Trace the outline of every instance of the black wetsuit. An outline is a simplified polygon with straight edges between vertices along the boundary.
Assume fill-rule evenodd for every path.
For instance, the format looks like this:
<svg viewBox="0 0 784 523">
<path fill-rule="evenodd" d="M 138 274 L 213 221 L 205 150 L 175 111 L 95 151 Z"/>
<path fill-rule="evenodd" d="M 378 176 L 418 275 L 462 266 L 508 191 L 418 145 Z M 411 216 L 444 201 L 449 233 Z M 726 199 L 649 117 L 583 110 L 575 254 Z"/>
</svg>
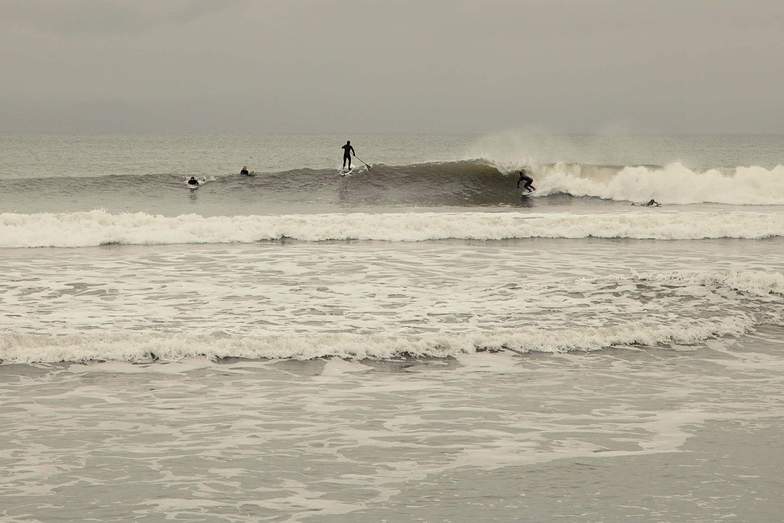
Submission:
<svg viewBox="0 0 784 523">
<path fill-rule="evenodd" d="M 189 185 L 199 186 L 199 182 L 197 179 L 193 178 L 192 178 L 187 181 L 188 186 Z"/>
<path fill-rule="evenodd" d="M 343 168 L 345 169 L 347 160 L 348 162 L 348 168 L 351 169 L 351 154 L 355 154 L 353 147 L 348 143 L 340 148 L 344 149 L 343 162 Z"/>
<path fill-rule="evenodd" d="M 536 190 L 532 185 L 533 181 L 531 177 L 526 175 L 524 170 L 520 172 L 520 176 L 517 183 L 517 187 L 520 188 L 520 183 L 525 182 L 523 187 L 529 192 L 532 192 Z"/>
<path fill-rule="evenodd" d="M 240 171 L 240 175 L 245 175 L 245 176 L 249 175 L 249 171 L 245 168 L 244 168 Z"/>
</svg>

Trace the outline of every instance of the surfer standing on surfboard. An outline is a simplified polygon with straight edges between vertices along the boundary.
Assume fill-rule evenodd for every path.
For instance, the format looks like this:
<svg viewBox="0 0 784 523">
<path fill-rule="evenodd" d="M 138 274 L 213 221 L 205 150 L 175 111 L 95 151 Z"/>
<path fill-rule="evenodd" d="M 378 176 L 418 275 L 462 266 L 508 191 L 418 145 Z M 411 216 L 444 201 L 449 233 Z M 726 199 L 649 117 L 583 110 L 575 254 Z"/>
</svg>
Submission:
<svg viewBox="0 0 784 523">
<path fill-rule="evenodd" d="M 533 178 L 527 175 L 525 169 L 523 169 L 519 172 L 520 176 L 517 182 L 517 188 L 519 189 L 521 183 L 525 182 L 523 187 L 530 193 L 536 190 L 533 186 Z"/>
<path fill-rule="evenodd" d="M 355 155 L 355 151 L 351 145 L 350 140 L 347 140 L 346 144 L 340 148 L 344 149 L 343 162 L 343 170 L 347 169 L 346 168 L 346 162 L 348 162 L 348 170 L 351 170 L 351 158 L 352 154 Z"/>
</svg>

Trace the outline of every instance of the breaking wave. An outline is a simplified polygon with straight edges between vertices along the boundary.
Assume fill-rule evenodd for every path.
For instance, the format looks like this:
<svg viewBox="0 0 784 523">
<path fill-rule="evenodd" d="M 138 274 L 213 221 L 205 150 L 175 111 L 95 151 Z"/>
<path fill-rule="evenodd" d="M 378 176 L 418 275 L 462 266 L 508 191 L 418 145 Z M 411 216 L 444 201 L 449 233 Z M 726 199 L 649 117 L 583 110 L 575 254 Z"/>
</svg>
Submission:
<svg viewBox="0 0 784 523">
<path fill-rule="evenodd" d="M 140 334 L 128 333 L 69 335 L 0 335 L 0 363 L 38 363 L 102 361 L 106 360 L 135 362 L 174 361 L 198 357 L 220 360 L 226 358 L 270 359 L 309 359 L 329 357 L 352 359 L 441 358 L 483 351 L 507 351 L 519 354 L 579 352 L 592 351 L 615 347 L 693 345 L 715 338 L 740 336 L 751 331 L 761 322 L 780 321 L 781 309 L 780 297 L 784 294 L 784 274 L 756 271 L 735 272 L 673 272 L 630 277 L 639 282 L 648 282 L 677 287 L 680 292 L 700 296 L 705 288 L 734 291 L 738 305 L 745 304 L 749 312 L 734 311 L 730 314 L 703 318 L 686 317 L 632 321 L 595 327 L 570 325 L 559 328 L 533 327 L 513 330 L 509 329 L 456 335 L 447 332 L 413 336 L 318 333 L 262 336 L 228 336 L 224 333 L 191 335 Z"/>
<path fill-rule="evenodd" d="M 758 239 L 784 236 L 784 213 L 760 213 L 748 211 L 697 211 L 632 208 L 623 212 L 585 213 L 464 212 L 381 213 L 377 214 L 361 213 L 225 216 L 205 217 L 193 214 L 171 217 L 141 213 L 113 213 L 98 211 L 70 213 L 0 214 L 0 247 L 13 248 L 36 247 L 82 247 L 106 245 L 146 245 L 208 243 L 246 243 L 287 239 L 306 241 L 350 240 L 405 241 L 411 242 L 448 239 L 487 240 L 538 238 L 613 238 L 675 240 L 713 239 L 717 238 Z"/>
<path fill-rule="evenodd" d="M 245 177 L 217 173 L 208 177 L 209 183 L 199 192 L 200 202 L 226 208 L 227 215 L 243 198 L 263 206 L 287 201 L 294 207 L 313 204 L 341 209 L 362 206 L 404 205 L 421 206 L 517 206 L 521 204 L 516 172 L 508 167 L 482 160 L 396 165 L 376 164 L 369 171 L 363 167 L 346 177 L 339 176 L 335 169 L 300 169 Z M 561 201 L 558 197 L 566 195 L 576 198 L 600 198 L 608 201 L 641 202 L 653 199 L 666 204 L 717 203 L 739 205 L 784 205 L 784 165 L 769 169 L 754 166 L 725 169 L 693 170 L 679 163 L 662 166 L 624 166 L 556 163 L 532 166 L 530 170 L 538 190 L 530 202 L 544 204 Z M 109 176 L 82 178 L 45 178 L 0 180 L 0 192 L 9 197 L 2 210 L 18 210 L 13 206 L 16 200 L 43 199 L 52 202 L 69 201 L 76 205 L 66 210 L 87 210 L 96 208 L 96 202 L 133 202 L 132 210 L 146 210 L 145 202 L 158 201 L 164 208 L 179 205 L 186 194 L 182 179 L 189 173 Z"/>
<path fill-rule="evenodd" d="M 737 336 L 749 330 L 753 324 L 748 318 L 732 318 L 719 321 L 679 321 L 666 325 L 653 326 L 637 323 L 601 328 L 586 328 L 555 332 L 503 332 L 459 336 L 439 335 L 412 337 L 373 336 L 344 334 L 239 337 L 128 335 L 105 336 L 89 335 L 48 336 L 44 335 L 0 335 L 0 361 L 12 363 L 59 362 L 107 360 L 122 361 L 180 360 L 193 357 L 226 358 L 312 359 L 326 357 L 337 357 L 351 359 L 388 359 L 400 357 L 435 357 L 440 358 L 481 351 L 506 351 L 522 353 L 553 353 L 596 350 L 618 345 L 638 345 L 691 344 L 721 336 Z"/>
<path fill-rule="evenodd" d="M 784 166 L 767 169 L 760 167 L 738 167 L 733 170 L 718 170 L 694 171 L 677 162 L 663 167 L 638 166 L 617 168 L 559 164 L 542 168 L 538 187 L 541 195 L 564 193 L 577 197 L 596 197 L 609 200 L 642 201 L 652 199 L 668 204 L 719 203 L 745 205 L 784 205 Z"/>
</svg>

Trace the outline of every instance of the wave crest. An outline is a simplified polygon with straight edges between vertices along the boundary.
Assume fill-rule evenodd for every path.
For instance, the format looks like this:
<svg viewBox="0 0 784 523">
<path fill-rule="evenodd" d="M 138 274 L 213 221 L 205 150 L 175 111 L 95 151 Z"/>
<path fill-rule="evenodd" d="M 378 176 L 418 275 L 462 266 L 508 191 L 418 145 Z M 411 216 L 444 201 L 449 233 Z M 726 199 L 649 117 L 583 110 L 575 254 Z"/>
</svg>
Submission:
<svg viewBox="0 0 784 523">
<path fill-rule="evenodd" d="M 233 338 L 179 335 L 164 336 L 140 335 L 81 335 L 58 336 L 36 335 L 0 335 L 0 363 L 76 362 L 104 360 L 139 362 L 160 360 L 173 361 L 196 357 L 206 357 L 216 360 L 225 358 L 274 359 L 293 359 L 304 360 L 327 357 L 351 359 L 388 359 L 404 357 L 422 358 L 426 357 L 441 358 L 482 351 L 507 351 L 519 353 L 559 353 L 577 351 L 592 351 L 614 346 L 644 345 L 693 344 L 715 337 L 740 335 L 751 329 L 753 321 L 743 316 L 718 320 L 684 320 L 656 326 L 639 323 L 593 328 L 587 327 L 556 331 L 506 332 L 454 336 L 443 334 L 416 338 L 383 336 L 368 336 L 347 334 L 238 337 Z"/>
<path fill-rule="evenodd" d="M 472 207 L 481 206 L 521 206 L 516 170 L 484 159 L 404 165 L 375 164 L 370 171 L 361 169 L 347 177 L 338 176 L 334 169 L 298 169 L 249 177 L 227 174 L 210 176 L 210 183 L 202 192 L 206 203 L 233 209 L 246 197 L 256 204 L 269 207 L 289 201 L 293 208 L 311 203 L 342 209 L 361 206 L 395 205 Z M 527 204 L 563 203 L 561 199 L 547 197 L 562 194 L 619 201 L 646 201 L 651 199 L 670 204 L 721 203 L 739 205 L 784 205 L 784 165 L 768 169 L 756 166 L 696 171 L 678 163 L 663 166 L 623 166 L 574 163 L 536 164 L 531 170 L 538 191 Z M 41 179 L 0 180 L 0 190 L 11 202 L 41 199 L 47 202 L 61 202 L 64 194 L 80 205 L 107 200 L 109 195 L 134 202 L 136 209 L 145 210 L 150 197 L 165 201 L 165 209 L 182 205 L 183 175 L 160 174 L 132 176 L 105 176 L 93 178 Z M 86 207 L 66 207 L 61 210 L 90 209 Z"/>
</svg>

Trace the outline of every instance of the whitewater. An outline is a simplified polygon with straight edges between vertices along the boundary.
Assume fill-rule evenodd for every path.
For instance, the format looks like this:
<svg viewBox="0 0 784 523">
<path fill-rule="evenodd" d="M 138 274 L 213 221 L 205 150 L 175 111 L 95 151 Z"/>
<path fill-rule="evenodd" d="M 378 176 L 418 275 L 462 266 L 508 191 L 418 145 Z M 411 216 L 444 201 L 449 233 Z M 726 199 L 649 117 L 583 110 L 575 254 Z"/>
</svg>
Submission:
<svg viewBox="0 0 784 523">
<path fill-rule="evenodd" d="M 687 268 L 706 278 L 719 278 L 728 268 L 699 263 L 690 253 L 705 243 L 710 249 L 775 251 L 784 237 L 784 172 L 776 139 L 767 138 L 746 151 L 747 140 L 719 137 L 664 139 L 561 138 L 558 144 L 502 135 L 480 137 L 424 137 L 366 136 L 360 141 L 375 161 L 340 177 L 329 137 L 224 137 L 216 142 L 206 137 L 5 137 L 0 188 L 0 249 L 4 250 L 5 323 L 0 350 L 1 361 L 58 361 L 171 359 L 189 356 L 279 358 L 437 356 L 504 347 L 524 353 L 534 351 L 591 350 L 626 344 L 675 344 L 754 332 L 762 316 L 778 314 L 773 304 L 760 305 L 765 315 L 692 318 L 682 306 L 664 308 L 664 294 L 653 300 L 625 287 L 614 295 L 619 303 L 646 304 L 639 318 L 627 310 L 628 325 L 598 301 L 580 305 L 596 312 L 566 311 L 571 300 L 565 298 L 544 317 L 522 322 L 505 311 L 535 309 L 551 297 L 534 292 L 536 285 L 551 286 L 570 296 L 584 279 L 625 276 L 631 268 L 654 280 Z M 587 266 L 579 253 L 601 240 L 615 242 L 620 267 Z M 675 249 L 678 262 L 665 271 L 663 260 L 638 262 L 625 253 L 640 241 L 654 242 L 647 250 Z M 436 263 L 428 257 L 445 249 L 456 252 L 419 278 L 407 277 L 398 265 L 418 251 L 413 268 Z M 731 268 L 737 274 L 779 279 L 776 268 L 752 260 Z M 571 259 L 560 272 L 541 256 L 540 241 Z M 242 272 L 248 248 L 281 257 Z M 257 288 L 251 312 L 239 314 L 229 305 L 247 294 L 247 287 Z M 463 274 L 470 282 L 484 274 L 476 287 L 456 281 L 440 299 L 445 274 Z M 516 183 L 521 168 L 534 178 L 537 191 L 524 195 Z M 146 273 L 126 252 L 162 263 L 159 273 Z M 312 270 L 301 269 L 307 257 L 321 258 L 343 253 L 333 266 L 317 262 Z M 228 152 L 235 163 L 250 164 L 255 177 L 230 172 Z M 196 191 L 187 191 L 182 181 L 190 175 L 208 180 Z M 228 252 L 238 259 L 225 262 L 232 278 L 210 257 Z M 704 292 L 704 286 L 683 288 L 683 303 Z M 343 285 L 344 272 L 365 271 L 364 279 Z M 489 272 L 473 260 L 500 254 Z M 487 290 L 516 284 L 501 300 Z M 186 328 L 177 313 L 200 318 Z M 584 296 L 605 297 L 598 284 Z M 217 154 L 208 160 L 202 151 L 212 145 Z M 150 322 L 130 321 L 156 311 Z M 23 153 L 37 149 L 37 164 Z M 321 282 L 314 291 L 308 285 L 313 278 Z M 120 275 L 140 285 L 127 287 Z M 402 327 L 408 325 L 429 325 L 421 330 Z M 306 297 L 292 302 L 291 291 Z M 299 317 L 310 327 L 302 334 Z"/>
<path fill-rule="evenodd" d="M 96 518 L 105 521 L 172 518 L 199 521 L 365 521 L 406 519 L 491 521 L 572 519 L 659 520 L 775 519 L 782 509 L 775 481 L 781 467 L 784 401 L 784 139 L 774 136 L 531 136 L 513 132 L 484 136 L 353 135 L 352 144 L 370 166 L 339 177 L 339 148 L 346 136 L 0 136 L 0 468 L 0 519 L 11 521 Z M 533 176 L 536 193 L 523 195 L 516 185 L 521 168 Z M 599 480 L 612 497 L 578 487 Z M 192 192 L 182 182 L 191 175 L 208 181 Z M 239 177 L 243 164 L 257 175 Z"/>
<path fill-rule="evenodd" d="M 784 213 L 768 213 L 741 211 L 672 211 L 647 210 L 605 213 L 573 213 L 461 212 L 304 214 L 265 216 L 219 216 L 205 217 L 193 214 L 170 217 L 140 213 L 112 214 L 102 210 L 67 214 L 0 214 L 0 247 L 81 247 L 107 245 L 150 245 L 208 243 L 247 243 L 290 239 L 308 241 L 347 240 L 416 241 L 452 239 L 491 240 L 534 238 L 613 238 L 674 240 L 692 240 L 722 238 L 760 239 L 784 236 Z"/>
</svg>

